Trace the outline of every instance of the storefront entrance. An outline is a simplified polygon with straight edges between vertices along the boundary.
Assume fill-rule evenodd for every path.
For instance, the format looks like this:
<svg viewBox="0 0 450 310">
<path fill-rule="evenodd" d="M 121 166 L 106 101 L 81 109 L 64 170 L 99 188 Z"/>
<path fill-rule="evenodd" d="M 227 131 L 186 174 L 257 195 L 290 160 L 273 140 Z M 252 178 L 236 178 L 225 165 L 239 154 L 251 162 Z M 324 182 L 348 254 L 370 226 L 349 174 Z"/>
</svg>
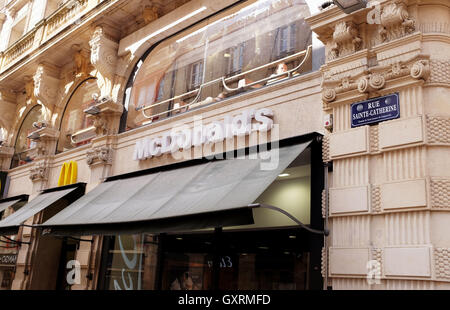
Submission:
<svg viewBox="0 0 450 310">
<path fill-rule="evenodd" d="M 163 233 L 105 236 L 103 240 L 103 253 L 98 285 L 98 289 L 115 290 L 135 289 L 152 290 L 295 290 L 322 289 L 322 277 L 320 271 L 323 236 L 303 228 L 285 214 L 269 209 L 259 208 L 253 210 L 254 224 L 186 231 L 182 233 L 170 232 Z M 310 147 L 306 149 L 286 167 L 253 203 L 278 207 L 310 228 L 321 228 L 322 222 L 320 203 L 320 195 L 323 185 L 320 178 L 323 173 L 319 155 L 319 144 L 312 143 Z"/>
<path fill-rule="evenodd" d="M 220 229 L 206 233 L 178 234 L 164 234 L 157 236 L 130 236 L 110 237 L 107 241 L 109 254 L 103 284 L 104 289 L 191 290 L 302 290 L 310 289 L 310 241 L 307 230 L 288 229 L 277 229 L 227 232 Z"/>
<path fill-rule="evenodd" d="M 305 233 L 298 230 L 285 229 L 276 230 L 245 232 L 218 232 L 214 234 L 186 235 L 177 235 L 163 236 L 163 262 L 161 270 L 161 290 L 207 290 L 211 289 L 228 290 L 302 290 L 308 288 L 308 275 L 309 255 Z"/>
</svg>

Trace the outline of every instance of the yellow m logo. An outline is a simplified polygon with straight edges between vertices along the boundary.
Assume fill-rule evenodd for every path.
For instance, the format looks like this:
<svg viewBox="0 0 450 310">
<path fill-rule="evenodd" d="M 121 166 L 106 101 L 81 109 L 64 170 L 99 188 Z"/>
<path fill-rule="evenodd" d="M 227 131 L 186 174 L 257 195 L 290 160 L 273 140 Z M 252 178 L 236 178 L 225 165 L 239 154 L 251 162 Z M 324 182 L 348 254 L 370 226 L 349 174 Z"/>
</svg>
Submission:
<svg viewBox="0 0 450 310">
<path fill-rule="evenodd" d="M 72 184 L 75 184 L 77 181 L 77 162 L 71 161 L 63 164 L 58 181 L 58 186 L 64 186 Z"/>
</svg>

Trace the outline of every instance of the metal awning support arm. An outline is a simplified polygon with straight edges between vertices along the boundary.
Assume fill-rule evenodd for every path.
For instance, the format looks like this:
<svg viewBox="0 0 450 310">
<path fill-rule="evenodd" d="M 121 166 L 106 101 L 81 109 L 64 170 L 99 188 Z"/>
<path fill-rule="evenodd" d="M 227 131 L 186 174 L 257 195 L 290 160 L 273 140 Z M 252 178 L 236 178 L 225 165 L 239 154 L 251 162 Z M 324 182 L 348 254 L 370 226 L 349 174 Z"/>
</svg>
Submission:
<svg viewBox="0 0 450 310">
<path fill-rule="evenodd" d="M 327 229 L 323 230 L 317 230 L 309 227 L 298 220 L 298 219 L 288 212 L 278 207 L 272 206 L 273 205 L 262 204 L 256 203 L 258 204 L 253 204 L 248 206 L 248 207 L 253 208 L 263 208 L 273 210 L 281 213 L 288 217 L 301 227 L 312 233 L 322 235 L 328 236 L 329 234 L 329 230 Z"/>
<path fill-rule="evenodd" d="M 1 237 L 9 241 L 6 241 L 0 240 L 0 242 L 5 243 L 11 243 L 9 242 L 20 245 L 22 244 L 26 244 L 30 245 L 31 244 L 30 242 L 26 242 L 18 241 L 14 240 L 2 235 Z"/>
</svg>

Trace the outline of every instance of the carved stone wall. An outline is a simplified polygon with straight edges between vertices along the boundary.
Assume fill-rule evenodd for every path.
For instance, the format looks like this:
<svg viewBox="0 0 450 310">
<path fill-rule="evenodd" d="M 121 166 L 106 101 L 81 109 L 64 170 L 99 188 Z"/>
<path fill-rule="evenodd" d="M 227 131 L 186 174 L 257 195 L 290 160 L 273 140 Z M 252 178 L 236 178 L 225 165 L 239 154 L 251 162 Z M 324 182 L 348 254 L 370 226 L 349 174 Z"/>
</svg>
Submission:
<svg viewBox="0 0 450 310">
<path fill-rule="evenodd" d="M 403 0 L 395 1 L 380 1 L 379 23 L 368 24 L 366 15 L 373 8 L 346 15 L 331 8 L 307 20 L 327 47 L 327 61 L 323 68 L 322 96 L 324 112 L 332 114 L 333 127 L 323 140 L 324 161 L 332 161 L 332 180 L 329 195 L 329 221 L 332 228 L 326 265 L 334 289 L 348 288 L 355 289 L 434 288 L 441 281 L 450 280 L 448 248 L 450 232 L 445 221 L 450 215 L 450 175 L 446 161 L 450 153 L 450 105 L 443 104 L 450 82 L 449 57 L 440 51 L 446 48 L 450 50 L 450 42 L 445 35 L 445 26 L 438 33 L 426 34 L 419 33 L 425 20 L 419 20 L 425 15 L 429 17 L 431 9 L 416 1 Z M 400 100 L 400 118 L 371 125 L 352 128 L 350 104 L 398 92 Z M 369 272 L 380 273 L 381 284 L 370 284 L 366 278 Z M 368 260 L 376 260 L 381 267 L 376 270 L 368 270 Z M 437 20 L 446 14 L 436 11 Z"/>
</svg>

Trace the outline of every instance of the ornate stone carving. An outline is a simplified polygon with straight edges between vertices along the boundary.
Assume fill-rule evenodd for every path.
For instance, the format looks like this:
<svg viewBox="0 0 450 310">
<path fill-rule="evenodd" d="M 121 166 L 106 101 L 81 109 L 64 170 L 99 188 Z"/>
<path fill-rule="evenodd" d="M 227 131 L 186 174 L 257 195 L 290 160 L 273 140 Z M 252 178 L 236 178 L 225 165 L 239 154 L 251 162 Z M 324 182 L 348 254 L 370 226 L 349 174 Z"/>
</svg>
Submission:
<svg viewBox="0 0 450 310">
<path fill-rule="evenodd" d="M 437 144 L 450 144 L 450 117 L 442 116 L 435 116 L 427 115 L 426 121 L 427 123 L 427 135 L 428 143 Z"/>
<path fill-rule="evenodd" d="M 33 132 L 37 137 L 33 139 L 36 143 L 36 146 L 34 150 L 36 158 L 41 158 L 47 155 L 50 155 L 55 150 L 56 142 L 59 136 L 59 131 L 55 129 L 47 127 L 46 122 L 39 122 L 45 124 L 38 129 Z M 34 126 L 37 127 L 39 126 Z"/>
<path fill-rule="evenodd" d="M 328 56 L 328 60 L 332 60 L 340 57 L 348 55 L 357 51 L 361 49 L 362 45 L 362 40 L 359 36 L 359 32 L 357 26 L 351 21 L 341 21 L 335 25 L 335 26 Z"/>
<path fill-rule="evenodd" d="M 358 84 L 358 91 L 362 93 L 365 93 L 378 90 L 383 88 L 385 86 L 386 82 L 385 78 L 382 74 L 374 73 L 376 74 L 371 74 L 367 76 L 362 77 L 359 81 Z"/>
<path fill-rule="evenodd" d="M 324 191 L 323 189 L 321 197 L 322 213 L 322 218 L 325 218 L 326 216 L 326 211 L 327 197 L 325 189 Z"/>
<path fill-rule="evenodd" d="M 77 44 L 72 45 L 72 49 L 74 52 L 73 56 L 74 66 L 74 73 L 75 77 L 80 77 L 88 75 L 89 67 L 90 63 L 89 60 L 89 56 L 85 54 L 87 53 L 81 48 L 81 46 Z"/>
<path fill-rule="evenodd" d="M 34 104 L 36 103 L 36 99 L 34 91 L 35 89 L 34 79 L 30 76 L 25 76 L 24 79 L 25 86 L 25 90 L 26 100 L 27 104 Z"/>
<path fill-rule="evenodd" d="M 55 73 L 55 68 L 47 64 L 41 63 L 38 67 L 34 76 L 33 75 L 34 88 L 33 92 L 36 99 L 40 101 L 48 107 L 54 104 L 57 92 L 59 82 L 59 78 L 53 76 L 58 74 Z"/>
<path fill-rule="evenodd" d="M 385 42 L 393 40 L 402 37 L 415 31 L 415 21 L 409 17 L 409 15 L 406 4 L 403 2 L 399 2 L 395 3 L 390 3 L 382 8 L 381 16 L 381 25 L 379 29 L 380 42 Z"/>
<path fill-rule="evenodd" d="M 430 62 L 431 73 L 428 81 L 429 83 L 433 83 L 450 84 L 450 60 L 437 60 L 432 59 Z"/>
<path fill-rule="evenodd" d="M 336 98 L 336 90 L 331 88 L 326 88 L 328 89 L 324 89 L 322 93 L 322 99 L 326 102 L 331 102 L 335 100 Z"/>
<path fill-rule="evenodd" d="M 372 212 L 376 213 L 380 213 L 382 212 L 381 207 L 381 190 L 380 186 L 372 186 L 371 193 L 371 200 Z"/>
<path fill-rule="evenodd" d="M 370 151 L 375 153 L 378 152 L 379 152 L 379 126 L 377 125 L 370 127 Z"/>
<path fill-rule="evenodd" d="M 113 151 L 111 147 L 105 146 L 101 146 L 103 147 L 94 148 L 87 151 L 87 164 L 90 166 L 94 164 L 111 164 L 112 162 L 112 155 Z"/>
<path fill-rule="evenodd" d="M 450 209 L 450 179 L 442 179 L 432 178 L 430 186 L 431 196 L 431 200 L 432 208 L 443 209 Z"/>
<path fill-rule="evenodd" d="M 118 44 L 105 34 L 104 28 L 99 26 L 95 30 L 92 38 L 89 43 L 91 47 L 91 62 L 97 71 L 97 82 L 101 92 L 100 98 L 111 98 L 115 74 L 115 69 L 118 58 L 117 54 L 118 50 Z"/>
<path fill-rule="evenodd" d="M 345 77 L 340 80 L 325 80 L 322 84 L 323 87 L 325 87 L 322 93 L 322 98 L 324 102 L 331 102 L 335 100 L 336 100 L 337 94 L 338 94 L 357 89 L 358 85 L 358 83 L 356 83 L 354 78 L 350 77 L 346 76 L 348 77 Z"/>
<path fill-rule="evenodd" d="M 379 264 L 379 265 L 376 271 L 375 269 L 373 273 L 381 275 L 382 271 L 382 256 L 383 250 L 380 248 L 372 248 L 371 252 L 372 256 L 372 259 L 377 261 Z"/>
<path fill-rule="evenodd" d="M 143 8 L 142 15 L 145 24 L 147 24 L 154 21 L 159 18 L 159 11 L 158 7 L 154 6 L 146 5 Z"/>
<path fill-rule="evenodd" d="M 411 76 L 416 79 L 422 79 L 426 80 L 430 75 L 430 69 L 429 60 L 425 59 L 415 62 L 412 66 L 410 72 L 411 72 Z"/>
<path fill-rule="evenodd" d="M 48 179 L 48 175 L 49 171 L 48 165 L 43 161 L 40 162 L 36 164 L 35 165 L 35 166 L 30 169 L 30 176 L 29 174 L 30 179 L 34 182 L 40 181 L 44 181 Z"/>
<path fill-rule="evenodd" d="M 359 73 L 352 76 L 348 76 L 340 80 L 336 79 L 325 79 L 322 84 L 323 90 L 322 98 L 325 103 L 330 103 L 336 100 L 338 94 L 344 93 L 356 89 L 361 93 L 369 93 L 378 91 L 386 87 L 387 83 L 396 79 L 409 76 L 414 79 L 420 79 L 427 80 L 430 75 L 430 63 L 429 56 L 425 55 L 417 55 L 405 61 L 398 61 L 390 65 L 369 67 L 364 73 Z"/>
<path fill-rule="evenodd" d="M 323 162 L 330 162 L 330 149 L 329 140 L 329 136 L 324 136 L 322 142 L 322 152 Z"/>
<path fill-rule="evenodd" d="M 448 248 L 435 248 L 434 251 L 434 262 L 436 273 L 436 277 L 439 279 L 443 279 L 450 280 L 450 249 Z"/>
<path fill-rule="evenodd" d="M 328 251 L 326 247 L 324 247 L 322 248 L 321 257 L 321 273 L 323 278 L 327 277 L 326 276 L 326 272 L 328 268 L 328 257 L 327 253 Z"/>
</svg>

